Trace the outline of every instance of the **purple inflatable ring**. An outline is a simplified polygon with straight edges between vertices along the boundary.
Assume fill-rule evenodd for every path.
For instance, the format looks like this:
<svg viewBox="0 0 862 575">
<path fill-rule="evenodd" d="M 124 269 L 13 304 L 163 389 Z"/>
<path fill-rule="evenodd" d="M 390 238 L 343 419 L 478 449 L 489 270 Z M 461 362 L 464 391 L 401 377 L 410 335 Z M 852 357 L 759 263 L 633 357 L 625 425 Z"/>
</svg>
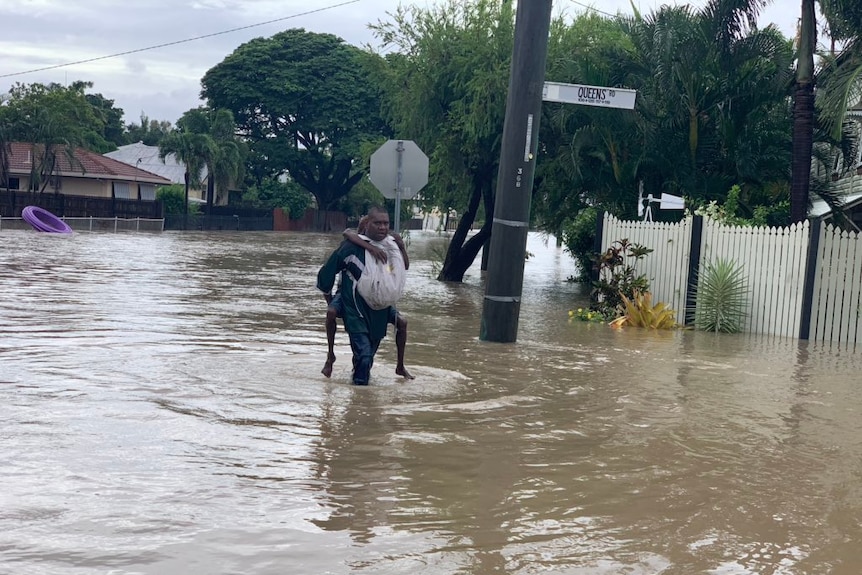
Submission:
<svg viewBox="0 0 862 575">
<path fill-rule="evenodd" d="M 34 228 L 38 231 L 48 233 L 72 233 L 72 229 L 67 223 L 60 219 L 50 212 L 37 206 L 26 206 L 22 211 L 22 218 Z"/>
</svg>

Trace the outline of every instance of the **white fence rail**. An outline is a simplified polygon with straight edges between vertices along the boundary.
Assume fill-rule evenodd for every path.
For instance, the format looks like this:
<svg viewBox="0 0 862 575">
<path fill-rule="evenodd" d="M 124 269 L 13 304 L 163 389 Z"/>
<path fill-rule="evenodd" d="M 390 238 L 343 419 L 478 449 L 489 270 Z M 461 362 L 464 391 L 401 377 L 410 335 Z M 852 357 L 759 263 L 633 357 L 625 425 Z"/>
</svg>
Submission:
<svg viewBox="0 0 862 575">
<path fill-rule="evenodd" d="M 704 218 L 702 227 L 694 225 L 692 218 L 686 218 L 677 224 L 621 221 L 605 213 L 602 223 L 601 249 L 605 250 L 615 241 L 625 239 L 655 250 L 639 264 L 638 271 L 649 279 L 654 301 L 664 301 L 677 311 L 677 321 L 684 324 L 686 300 L 690 285 L 695 282 L 697 270 L 720 259 L 730 260 L 741 266 L 748 283 L 749 307 L 744 331 L 786 337 L 800 337 L 821 343 L 851 348 L 862 342 L 862 235 L 842 231 L 830 225 L 805 222 L 782 228 L 726 226 Z M 695 269 L 688 269 L 691 253 L 700 254 Z"/>
<path fill-rule="evenodd" d="M 96 231 L 119 232 L 129 231 L 134 232 L 159 232 L 164 231 L 164 219 L 131 218 L 127 219 L 121 218 L 67 217 L 61 218 L 75 231 Z M 0 230 L 18 229 L 31 230 L 32 226 L 20 217 L 0 217 Z"/>
</svg>

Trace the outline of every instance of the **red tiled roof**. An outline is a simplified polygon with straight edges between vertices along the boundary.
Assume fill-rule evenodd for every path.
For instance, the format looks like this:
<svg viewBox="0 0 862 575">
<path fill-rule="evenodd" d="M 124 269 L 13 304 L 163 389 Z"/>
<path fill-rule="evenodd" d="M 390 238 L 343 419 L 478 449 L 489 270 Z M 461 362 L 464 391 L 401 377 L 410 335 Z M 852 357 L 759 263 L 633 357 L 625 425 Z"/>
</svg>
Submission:
<svg viewBox="0 0 862 575">
<path fill-rule="evenodd" d="M 143 170 L 136 167 L 86 150 L 82 148 L 75 148 L 71 162 L 67 154 L 61 151 L 56 154 L 58 172 L 64 176 L 71 176 L 112 179 L 127 181 L 143 181 L 156 184 L 165 185 L 172 183 L 168 179 L 148 171 Z M 21 142 L 11 142 L 9 146 L 9 172 L 14 173 L 30 173 L 34 145 Z M 42 148 L 40 145 L 36 145 L 36 156 Z"/>
</svg>

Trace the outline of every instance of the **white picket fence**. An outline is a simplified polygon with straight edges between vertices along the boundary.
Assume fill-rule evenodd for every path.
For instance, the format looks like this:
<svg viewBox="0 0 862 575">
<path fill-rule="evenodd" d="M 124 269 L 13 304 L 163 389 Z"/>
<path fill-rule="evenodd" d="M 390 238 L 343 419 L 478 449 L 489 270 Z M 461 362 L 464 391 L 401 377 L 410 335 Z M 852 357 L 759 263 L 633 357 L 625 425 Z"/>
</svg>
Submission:
<svg viewBox="0 0 862 575">
<path fill-rule="evenodd" d="M 814 277 L 814 296 L 812 304 L 810 339 L 820 342 L 837 342 L 851 347 L 858 343 L 862 344 L 862 329 L 860 329 L 860 309 L 862 294 L 862 244 L 858 233 L 848 233 L 827 225 L 820 230 Z"/>
<path fill-rule="evenodd" d="M 633 243 L 655 250 L 636 264 L 637 275 L 645 274 L 650 283 L 650 289 L 654 302 L 662 301 L 677 312 L 677 323 L 683 323 L 684 319 L 687 281 L 689 269 L 689 256 L 691 244 L 691 218 L 686 218 L 678 223 L 623 221 L 605 212 L 604 219 L 602 251 L 606 250 L 616 240 L 627 239 Z"/>
<path fill-rule="evenodd" d="M 753 333 L 763 333 L 798 338 L 801 316 L 809 232 L 809 222 L 805 222 L 782 228 L 726 226 L 705 218 L 700 262 L 701 270 L 707 262 L 714 262 L 720 259 L 732 261 L 741 266 L 743 274 L 747 279 L 749 299 L 749 311 L 743 331 Z"/>
<path fill-rule="evenodd" d="M 847 348 L 862 344 L 862 328 L 859 320 L 862 307 L 862 239 L 859 234 L 844 232 L 829 225 L 812 225 L 807 221 L 784 228 L 727 226 L 705 218 L 700 237 L 692 237 L 693 221 L 690 217 L 676 223 L 622 221 L 606 213 L 603 217 L 602 250 L 606 250 L 613 242 L 626 238 L 653 250 L 637 267 L 649 279 L 654 301 L 664 301 L 677 311 L 677 322 L 684 323 L 686 295 L 697 274 L 689 272 L 689 262 L 694 242 L 699 242 L 698 270 L 720 259 L 730 260 L 741 266 L 748 283 L 749 306 L 744 332 L 798 337 Z M 806 276 L 809 258 L 813 258 L 813 274 Z M 812 232 L 818 236 L 812 246 Z"/>
</svg>

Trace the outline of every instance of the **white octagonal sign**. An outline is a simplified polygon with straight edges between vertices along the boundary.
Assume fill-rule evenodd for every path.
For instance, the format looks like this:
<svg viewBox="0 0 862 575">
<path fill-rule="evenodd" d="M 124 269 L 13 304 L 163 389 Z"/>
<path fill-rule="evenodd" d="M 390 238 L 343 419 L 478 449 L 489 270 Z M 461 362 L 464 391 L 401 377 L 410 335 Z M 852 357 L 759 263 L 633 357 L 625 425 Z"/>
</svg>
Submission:
<svg viewBox="0 0 862 575">
<path fill-rule="evenodd" d="M 391 199 L 396 198 L 398 185 L 399 163 L 401 175 L 400 182 L 401 191 L 400 198 L 409 199 L 415 196 L 428 182 L 429 160 L 423 151 L 411 140 L 389 140 L 374 152 L 370 159 L 370 177 L 371 181 L 384 197 Z"/>
</svg>

